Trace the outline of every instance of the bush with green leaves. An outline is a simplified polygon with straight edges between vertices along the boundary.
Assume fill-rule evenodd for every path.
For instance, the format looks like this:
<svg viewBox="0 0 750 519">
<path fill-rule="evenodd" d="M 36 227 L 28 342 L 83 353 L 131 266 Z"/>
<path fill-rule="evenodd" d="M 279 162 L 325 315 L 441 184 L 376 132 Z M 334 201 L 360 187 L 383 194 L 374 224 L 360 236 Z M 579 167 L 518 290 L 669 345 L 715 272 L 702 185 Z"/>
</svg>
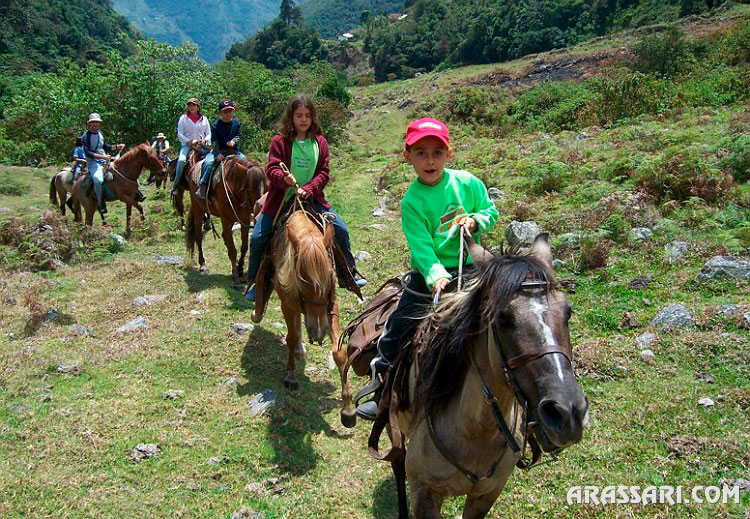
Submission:
<svg viewBox="0 0 750 519">
<path fill-rule="evenodd" d="M 441 116 L 451 121 L 489 127 L 502 127 L 507 125 L 509 121 L 507 114 L 508 93 L 504 90 L 484 87 L 473 87 L 471 88 L 458 88 L 448 93 L 439 101 L 438 108 Z"/>
<path fill-rule="evenodd" d="M 559 82 L 548 82 L 531 88 L 517 97 L 514 103 L 509 106 L 509 112 L 512 116 L 514 121 L 532 128 L 550 131 L 575 130 L 581 127 L 580 115 L 589 106 L 596 95 L 587 84 L 581 84 L 571 81 L 561 81 Z"/>
<path fill-rule="evenodd" d="M 645 36 L 633 46 L 632 51 L 635 56 L 633 66 L 636 70 L 647 73 L 651 73 L 666 77 L 673 76 L 684 69 L 690 58 L 690 45 L 683 31 L 678 27 L 671 25 L 661 32 Z"/>
<path fill-rule="evenodd" d="M 562 192 L 571 180 L 572 174 L 570 166 L 562 162 L 556 161 L 548 161 L 550 162 L 535 163 L 529 167 L 524 168 L 529 179 L 528 188 L 530 194 L 535 195 L 543 195 L 552 192 Z"/>
<path fill-rule="evenodd" d="M 673 105 L 672 83 L 662 79 L 656 79 L 640 72 L 626 73 L 617 73 L 591 80 L 591 87 L 595 94 L 591 101 L 588 115 L 592 122 L 602 125 L 609 125 L 625 118 L 635 117 L 644 114 L 658 114 L 663 113 L 670 109 Z"/>
<path fill-rule="evenodd" d="M 734 138 L 726 140 L 722 143 L 723 149 L 727 150 L 727 154 L 722 158 L 721 163 L 722 167 L 730 171 L 732 175 L 737 182 L 745 182 L 750 181 L 750 135 L 746 134 L 741 134 Z"/>
<path fill-rule="evenodd" d="M 630 225 L 626 218 L 621 214 L 617 213 L 613 213 L 608 216 L 601 225 L 600 229 L 605 237 L 617 243 L 624 243 L 628 238 L 630 230 Z"/>
</svg>

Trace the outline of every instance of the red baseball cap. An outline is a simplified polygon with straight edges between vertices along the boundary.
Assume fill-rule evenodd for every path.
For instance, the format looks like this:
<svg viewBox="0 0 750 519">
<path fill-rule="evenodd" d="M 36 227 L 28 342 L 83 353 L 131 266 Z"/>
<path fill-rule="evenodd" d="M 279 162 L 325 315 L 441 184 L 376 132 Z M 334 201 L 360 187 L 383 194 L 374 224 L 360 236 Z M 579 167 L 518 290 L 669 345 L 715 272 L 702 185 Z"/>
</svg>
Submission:
<svg viewBox="0 0 750 519">
<path fill-rule="evenodd" d="M 422 139 L 429 136 L 434 136 L 438 138 L 448 147 L 450 147 L 450 139 L 449 132 L 444 122 L 431 118 L 421 118 L 410 123 L 407 128 L 405 143 L 408 147 Z"/>
</svg>

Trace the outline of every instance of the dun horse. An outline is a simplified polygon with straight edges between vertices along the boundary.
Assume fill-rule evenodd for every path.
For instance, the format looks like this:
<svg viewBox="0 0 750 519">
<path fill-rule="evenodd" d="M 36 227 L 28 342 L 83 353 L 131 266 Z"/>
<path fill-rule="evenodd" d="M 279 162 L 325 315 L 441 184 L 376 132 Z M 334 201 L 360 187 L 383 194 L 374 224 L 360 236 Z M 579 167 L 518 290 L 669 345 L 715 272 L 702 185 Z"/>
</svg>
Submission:
<svg viewBox="0 0 750 519">
<path fill-rule="evenodd" d="M 185 239 L 187 247 L 192 256 L 196 243 L 199 255 L 199 267 L 202 272 L 207 270 L 202 246 L 203 236 L 202 226 L 204 214 L 217 215 L 221 220 L 223 238 L 231 264 L 234 284 L 240 286 L 245 258 L 248 248 L 249 230 L 254 222 L 253 210 L 255 203 L 265 191 L 265 173 L 261 167 L 237 156 L 231 156 L 226 158 L 215 175 L 220 175 L 215 187 L 204 200 L 195 195 L 198 188 L 197 179 L 193 178 L 194 173 L 200 172 L 201 162 L 193 162 L 190 168 L 186 168 L 184 175 L 189 186 L 191 203 L 188 219 Z M 239 263 L 237 259 L 237 252 L 232 233 L 232 227 L 237 221 L 241 226 L 241 249 Z M 181 207 L 182 193 L 181 189 L 175 202 L 176 207 Z"/>
<path fill-rule="evenodd" d="M 80 204 L 75 200 L 73 195 L 74 191 L 74 185 L 72 182 L 72 174 L 71 170 L 68 166 L 51 178 L 50 185 L 49 198 L 51 203 L 59 207 L 62 214 L 66 215 L 66 204 L 70 202 L 70 207 L 74 214 L 74 221 L 79 222 L 82 220 L 80 210 Z M 86 168 L 78 175 L 82 176 L 88 174 Z M 71 183 L 66 182 L 66 178 L 69 174 L 71 178 Z M 68 201 L 68 193 L 72 197 Z"/>
<path fill-rule="evenodd" d="M 463 291 L 445 296 L 429 318 L 436 331 L 427 334 L 423 343 L 415 347 L 409 371 L 401 370 L 401 387 L 408 388 L 408 403 L 391 416 L 391 440 L 400 447 L 400 430 L 409 438 L 409 449 L 395 448 L 388 457 L 396 476 L 400 518 L 407 519 L 405 475 L 410 479 L 411 504 L 416 518 L 439 519 L 442 502 L 446 496 L 467 495 L 462 518 L 467 519 L 485 518 L 515 467 L 530 465 L 522 456 L 528 441 L 537 461 L 542 450 L 549 452 L 559 451 L 580 441 L 587 416 L 587 401 L 577 383 L 571 364 L 571 348 L 568 327 L 571 308 L 555 283 L 546 235 L 539 235 L 529 256 L 506 255 L 495 258 L 471 241 L 470 250 L 478 266 Z M 381 431 L 387 418 L 380 416 L 376 422 Z"/>
<path fill-rule="evenodd" d="M 143 169 L 148 169 L 153 172 L 158 171 L 163 175 L 164 165 L 147 142 L 131 149 L 118 159 L 113 162 L 111 181 L 105 182 L 105 186 L 110 189 L 116 199 L 125 203 L 127 217 L 126 234 L 131 235 L 131 214 L 133 205 L 140 212 L 141 218 L 145 220 L 144 208 L 134 197 L 139 188 L 138 179 Z M 86 214 L 86 225 L 92 225 L 97 206 L 97 201 L 93 188 L 85 192 L 82 185 L 86 175 L 80 175 L 73 188 L 76 201 L 84 207 Z"/>
<path fill-rule="evenodd" d="M 324 221 L 325 233 L 321 231 L 304 210 L 298 210 L 292 213 L 281 230 L 274 237 L 270 247 L 273 252 L 274 285 L 281 302 L 281 308 L 287 327 L 286 341 L 288 350 L 287 374 L 284 380 L 286 388 L 297 390 L 296 359 L 305 360 L 306 353 L 302 340 L 302 315 L 304 319 L 310 342 L 321 343 L 328 334 L 332 342 L 332 354 L 341 376 L 343 408 L 341 418 L 344 423 L 352 423 L 355 419 L 350 387 L 343 375 L 347 359 L 346 350 L 339 346 L 340 329 L 338 305 L 336 301 L 337 278 L 331 249 L 334 236 L 334 226 Z M 257 303 L 252 320 L 259 323 L 265 305 Z M 257 279 L 265 275 L 262 268 Z"/>
</svg>

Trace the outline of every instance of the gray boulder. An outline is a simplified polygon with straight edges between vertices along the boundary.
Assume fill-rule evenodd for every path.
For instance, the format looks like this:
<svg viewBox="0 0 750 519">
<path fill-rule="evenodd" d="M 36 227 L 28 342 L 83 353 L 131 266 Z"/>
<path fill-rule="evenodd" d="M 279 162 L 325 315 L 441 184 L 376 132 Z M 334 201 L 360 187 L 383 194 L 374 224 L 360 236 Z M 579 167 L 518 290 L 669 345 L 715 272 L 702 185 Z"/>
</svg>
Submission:
<svg viewBox="0 0 750 519">
<path fill-rule="evenodd" d="M 651 326 L 682 328 L 695 326 L 694 319 L 692 314 L 686 306 L 682 304 L 670 304 L 660 311 L 657 315 L 651 322 Z"/>
<path fill-rule="evenodd" d="M 164 264 L 176 266 L 180 266 L 183 265 L 183 258 L 179 256 L 163 256 L 158 254 L 153 257 L 154 261 L 158 264 Z"/>
<path fill-rule="evenodd" d="M 134 319 L 123 325 L 115 331 L 120 334 L 127 333 L 137 330 L 148 328 L 148 324 L 144 316 L 139 316 Z"/>
<path fill-rule="evenodd" d="M 158 294 L 154 295 L 139 296 L 133 299 L 133 304 L 137 306 L 147 306 L 156 303 L 164 301 L 168 296 L 164 294 Z"/>
<path fill-rule="evenodd" d="M 719 307 L 720 312 L 723 316 L 730 317 L 739 313 L 739 307 L 735 304 L 724 304 Z"/>
<path fill-rule="evenodd" d="M 641 227 L 639 228 L 633 228 L 630 233 L 631 239 L 638 241 L 645 240 L 653 236 L 653 231 L 646 227 Z"/>
<path fill-rule="evenodd" d="M 536 222 L 530 221 L 524 221 L 522 222 L 513 220 L 506 228 L 505 233 L 508 243 L 512 245 L 517 244 L 532 244 L 534 240 L 541 232 Z"/>
<path fill-rule="evenodd" d="M 241 336 L 252 332 L 254 328 L 254 325 L 249 323 L 234 323 L 232 327 L 236 335 Z"/>
<path fill-rule="evenodd" d="M 687 253 L 689 246 L 688 242 L 680 241 L 676 241 L 669 243 L 664 246 L 665 254 L 665 262 L 669 264 L 673 264 L 678 263 L 684 261 L 685 254 Z"/>
<path fill-rule="evenodd" d="M 636 341 L 641 348 L 645 349 L 651 346 L 657 341 L 657 337 L 654 333 L 650 332 L 646 332 L 636 337 Z"/>
<path fill-rule="evenodd" d="M 724 256 L 715 256 L 708 261 L 702 268 L 697 278 L 698 281 L 702 281 L 727 277 L 742 280 L 750 280 L 750 263 L 737 259 Z"/>
<path fill-rule="evenodd" d="M 357 252 L 354 256 L 354 257 L 357 262 L 366 261 L 371 259 L 371 254 L 366 251 L 361 250 Z"/>
<path fill-rule="evenodd" d="M 274 390 L 268 389 L 254 396 L 249 403 L 251 415 L 254 417 L 265 413 L 271 409 L 283 406 L 283 401 L 281 395 Z"/>
<path fill-rule="evenodd" d="M 72 324 L 69 329 L 71 334 L 75 336 L 87 336 L 91 335 L 91 330 L 83 325 L 77 324 Z"/>
<path fill-rule="evenodd" d="M 157 444 L 139 444 L 131 450 L 129 457 L 134 463 L 139 463 L 143 460 L 160 456 L 162 452 L 160 448 Z"/>
<path fill-rule="evenodd" d="M 506 193 L 502 190 L 496 187 L 490 187 L 488 190 L 488 194 L 489 198 L 493 201 L 497 201 L 500 200 L 506 196 Z"/>
</svg>

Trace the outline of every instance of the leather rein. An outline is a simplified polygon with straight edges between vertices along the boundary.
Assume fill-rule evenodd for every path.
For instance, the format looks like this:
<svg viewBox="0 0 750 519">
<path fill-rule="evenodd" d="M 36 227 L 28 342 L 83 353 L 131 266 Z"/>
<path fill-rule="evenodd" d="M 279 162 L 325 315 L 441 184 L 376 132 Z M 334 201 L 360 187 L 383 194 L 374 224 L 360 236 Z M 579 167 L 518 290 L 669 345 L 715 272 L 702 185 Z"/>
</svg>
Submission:
<svg viewBox="0 0 750 519">
<path fill-rule="evenodd" d="M 506 440 L 506 444 L 518 460 L 516 466 L 522 469 L 529 469 L 536 466 L 554 461 L 557 453 L 551 453 L 551 459 L 545 463 L 540 462 L 543 452 L 534 434 L 533 428 L 536 424 L 527 422 L 528 410 L 528 400 L 514 378 L 513 370 L 549 354 L 561 354 L 571 363 L 570 356 L 558 345 L 533 352 L 523 354 L 507 359 L 500 344 L 494 324 L 487 329 L 487 339 L 495 344 L 506 381 L 513 391 L 514 401 L 522 404 L 523 414 L 522 422 L 523 442 L 521 446 L 513 435 L 513 431 L 504 418 L 496 397 L 486 382 L 473 356 L 469 353 L 470 360 L 480 379 L 485 401 L 490 407 L 498 430 Z M 427 410 L 426 419 L 431 439 L 442 456 L 449 462 L 471 482 L 475 484 L 493 476 L 505 453 L 494 462 L 485 474 L 480 476 L 464 467 L 448 450 L 436 433 L 431 414 Z M 549 284 L 539 279 L 521 282 L 521 289 L 549 289 Z M 531 447 L 532 455 L 530 459 L 526 456 L 526 443 Z"/>
</svg>

